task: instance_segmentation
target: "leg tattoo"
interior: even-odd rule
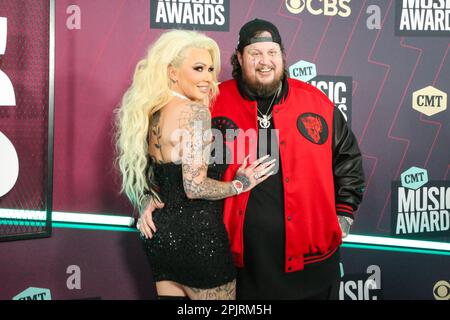
[[[184,287],[190,299],[195,300],[235,300],[236,296],[236,282],[234,279],[233,281],[221,286],[209,289],[201,289],[189,287]]]

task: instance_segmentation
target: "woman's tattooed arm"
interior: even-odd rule
[[[211,117],[209,109],[204,105],[193,103],[189,103],[182,112],[180,118],[180,127],[184,132],[182,139],[182,161],[183,183],[186,194],[190,199],[199,199],[216,200],[225,198],[236,194],[236,191],[231,182],[223,182],[208,178],[207,173],[208,167],[206,155],[209,155],[209,145],[210,141],[204,141],[204,136],[211,128]]]

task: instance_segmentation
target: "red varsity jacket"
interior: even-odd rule
[[[279,149],[284,188],[285,224],[285,272],[292,272],[304,269],[304,263],[312,263],[326,259],[334,253],[342,242],[341,232],[336,213],[353,217],[353,212],[361,201],[363,188],[363,176],[359,149],[353,150],[352,159],[356,153],[357,163],[352,163],[351,174],[342,173],[344,165],[336,165],[336,160],[333,156],[334,149],[343,147],[338,135],[353,135],[345,125],[346,133],[335,133],[334,118],[335,106],[321,91],[310,85],[294,79],[288,79],[289,90],[287,97],[273,108],[273,118],[275,127],[278,131]],[[226,125],[220,129],[238,129],[234,134],[230,131],[224,135],[224,142],[230,153],[232,162],[228,167],[223,177],[223,181],[231,181],[246,155],[250,155],[250,162],[257,160],[257,102],[244,99],[240,94],[235,80],[230,80],[219,85],[220,93],[212,108],[213,122]],[[249,191],[226,199],[224,205],[224,222],[228,232],[234,261],[237,267],[244,267],[243,227]],[[339,181],[346,182],[344,187],[335,186]],[[341,194],[342,201],[336,202],[336,194]],[[351,187],[355,190],[344,190]]]

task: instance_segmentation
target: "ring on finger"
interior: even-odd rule
[[[259,174],[257,173],[254,174],[254,179],[257,180],[260,178]]]

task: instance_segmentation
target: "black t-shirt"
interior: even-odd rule
[[[259,125],[258,152],[258,158],[271,153],[270,159],[277,158],[277,172],[265,181],[251,190],[247,206],[244,224],[244,268],[238,270],[237,285],[237,299],[303,299],[313,297],[327,289],[339,280],[339,251],[328,259],[313,265],[305,265],[304,270],[285,274],[285,238],[284,199],[281,166],[279,155],[279,148],[273,120],[271,119],[269,128],[265,129]],[[271,104],[273,96],[266,98],[257,98],[251,96],[243,90],[242,85],[238,82],[239,91],[247,100],[256,100],[259,110],[258,115],[270,113],[273,108]],[[275,106],[286,97],[288,92],[288,85],[285,79],[281,93],[274,102]]]

